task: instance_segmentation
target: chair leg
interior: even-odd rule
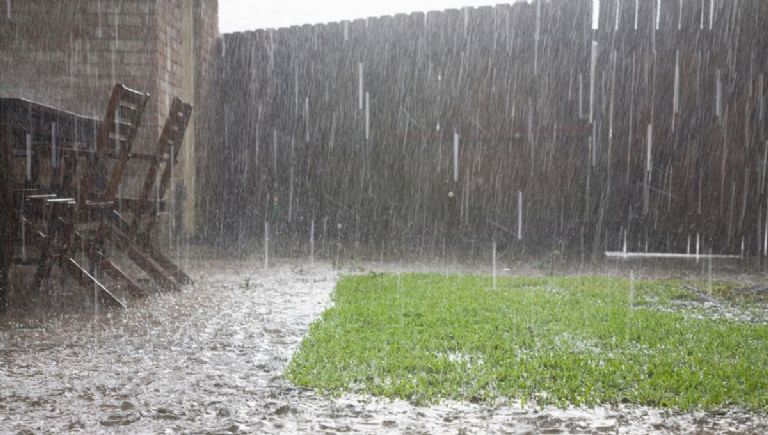
[[[54,248],[56,228],[56,216],[58,211],[56,205],[52,205],[49,211],[49,215],[47,221],[47,231],[39,246],[40,250],[40,254],[32,286],[32,291],[35,296],[39,297],[43,282],[50,276],[51,268],[51,263],[53,254],[52,251]]]
[[[126,308],[126,306],[97,280],[93,275],[88,272],[79,264],[74,259],[67,257],[62,262],[62,267],[80,283],[83,288],[94,288],[96,291],[96,295],[99,299],[99,303],[105,306],[121,308]]]

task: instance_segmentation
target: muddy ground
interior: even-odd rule
[[[332,399],[292,386],[280,376],[310,324],[331,303],[330,294],[340,272],[318,262],[312,267],[293,261],[278,262],[265,272],[261,261],[194,261],[187,264],[198,283],[182,293],[153,295],[143,301],[132,300],[128,311],[93,314],[91,310],[52,317],[11,314],[0,317],[0,433],[409,433],[640,433],[657,432],[768,433],[768,417],[735,410],[706,413],[681,413],[635,406],[560,409],[500,401],[492,406],[452,402],[426,407],[356,395]],[[400,270],[401,264],[367,264],[346,265],[343,271]],[[411,264],[409,268],[428,270],[435,267]],[[607,265],[605,272],[615,271],[616,265]]]

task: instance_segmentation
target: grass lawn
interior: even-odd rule
[[[316,321],[289,366],[286,375],[293,383],[332,394],[348,391],[409,400],[423,405],[443,398],[487,402],[501,396],[564,406],[570,404],[631,403],[689,410],[737,406],[760,411],[768,411],[768,325],[702,317],[691,311],[672,309],[678,301],[694,300],[699,296],[675,280],[650,281],[600,277],[498,278],[497,289],[492,291],[491,277],[408,273],[343,277],[337,285],[334,296],[335,304]]]

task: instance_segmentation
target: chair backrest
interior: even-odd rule
[[[145,93],[130,89],[121,84],[116,84],[109,101],[106,114],[96,137],[94,155],[89,159],[87,167],[80,184],[78,202],[80,207],[85,207],[87,201],[91,199],[97,174],[99,159],[107,157],[115,159],[107,184],[97,200],[107,202],[114,200],[128,162],[133,141],[140,126],[149,95]]]
[[[155,157],[147,172],[137,207],[134,213],[129,232],[132,237],[136,235],[141,221],[147,209],[149,194],[155,181],[160,162],[165,161],[165,165],[157,192],[158,198],[164,198],[170,179],[172,166],[176,164],[177,158],[188,123],[191,117],[193,106],[178,98],[174,98],[162,132],[158,141]],[[150,219],[144,233],[150,232],[154,220]]]

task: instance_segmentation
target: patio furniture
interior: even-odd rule
[[[37,247],[36,271],[31,289],[37,295],[54,266],[59,267],[88,290],[93,289],[102,305],[121,307],[125,304],[99,279],[103,273],[132,294],[143,296],[148,292],[116,264],[110,252],[112,245],[162,288],[175,291],[192,280],[153,245],[149,236],[158,213],[164,209],[162,198],[165,193],[192,109],[190,105],[175,98],[155,154],[132,154],[131,149],[141,122],[148,95],[117,84],[112,93],[104,120],[98,121],[23,100],[0,100],[0,143],[1,159],[0,200],[15,207],[3,207],[3,224],[0,228],[0,309],[6,305],[11,263],[31,264],[25,252],[29,243]],[[141,196],[137,199],[116,197],[131,159],[150,162]],[[156,200],[149,199],[158,168],[165,164]],[[47,122],[38,120],[53,117],[57,120],[46,130]],[[23,157],[24,165],[14,164],[14,158]],[[13,246],[21,247],[21,258],[15,254]],[[130,226],[122,215],[132,215]],[[19,166],[25,168],[24,174],[17,174]],[[82,166],[84,172],[79,176],[78,171]]]

